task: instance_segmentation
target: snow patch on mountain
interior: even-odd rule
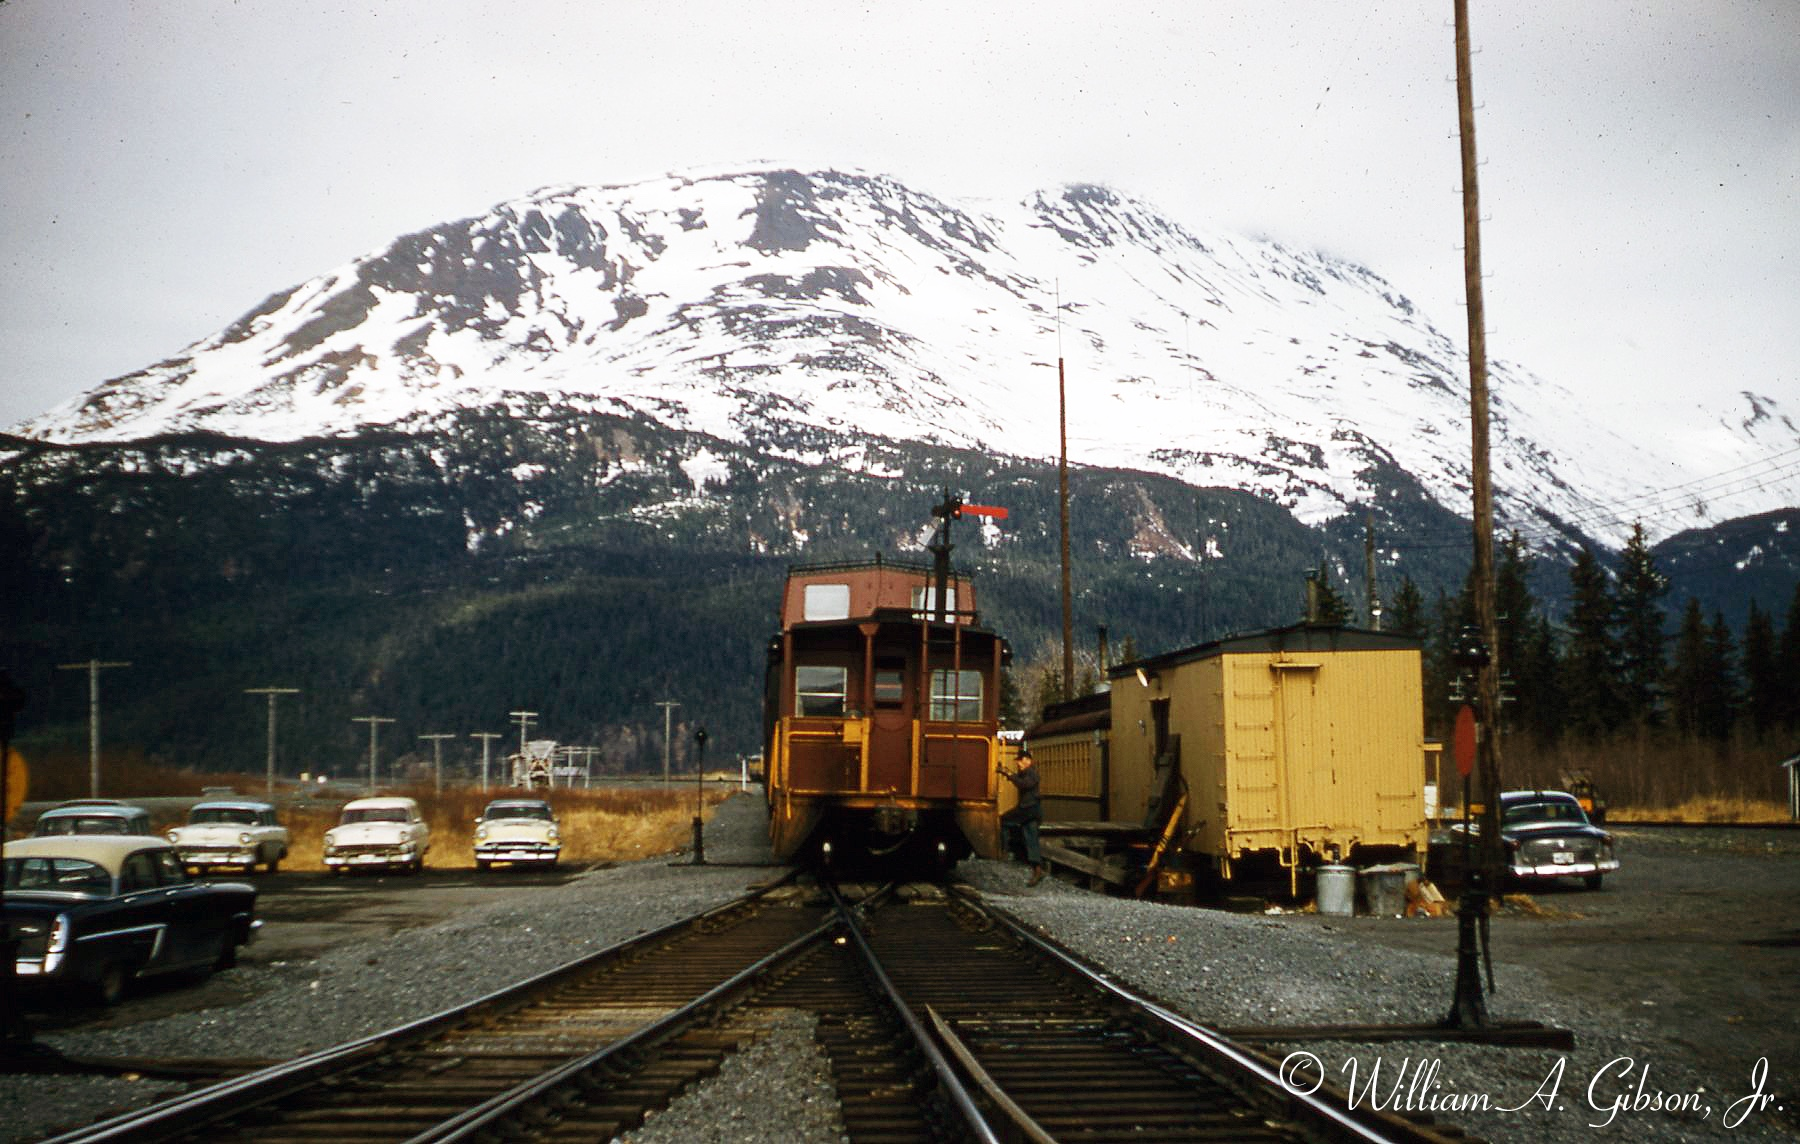
[[[917,441],[1039,459],[1057,454],[1059,373],[1067,400],[1069,458],[1077,464],[1142,469],[1270,497],[1311,523],[1395,494],[1398,473],[1453,512],[1466,513],[1470,486],[1465,354],[1401,293],[1369,269],[1320,254],[1178,224],[1147,204],[1099,186],[1068,186],[1009,204],[954,205],[883,176],[766,168],[621,186],[547,188],[474,217],[421,231],[271,298],[223,331],[16,428],[18,435],[54,442],[120,442],[194,430],[271,441],[354,434],[373,426],[420,432],[473,409],[546,419],[569,412],[640,417],[778,457],[892,476],[868,464],[867,441]],[[1637,496],[1800,446],[1793,417],[1765,395],[1697,413],[1679,456],[1630,438],[1569,391],[1512,364],[1491,364],[1494,476],[1501,524],[1541,537],[1584,533],[1617,543],[1630,524],[1614,509]],[[1792,467],[1693,505],[1689,524],[1800,501],[1800,474]],[[706,451],[683,464],[697,494],[731,474]],[[1146,548],[1192,561],[1198,553],[1168,550],[1149,527]]]

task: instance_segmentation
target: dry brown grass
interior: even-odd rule
[[[383,792],[417,798],[432,832],[427,864],[435,868],[472,867],[473,826],[489,799],[503,797],[544,797],[556,811],[563,845],[562,862],[576,865],[632,860],[674,851],[689,841],[696,796],[691,788],[615,788],[537,792],[496,789],[486,793],[466,788],[452,788],[440,793],[424,786]],[[340,802],[325,802],[281,813],[290,831],[290,867],[301,870],[322,870],[323,833],[337,823]],[[705,791],[705,805],[708,812],[728,795],[726,789],[714,788]]]
[[[1788,821],[1789,809],[1784,800],[1713,797],[1695,797],[1671,807],[1652,808],[1633,806],[1608,809],[1607,822],[1763,823]]]
[[[1502,748],[1503,780],[1507,788],[1562,788],[1565,775],[1584,771],[1596,784],[1611,821],[1779,821],[1787,819],[1786,772],[1777,764],[1791,753],[1791,743],[1739,735],[1723,743],[1678,738],[1666,733],[1626,732],[1598,742],[1561,742],[1545,749],[1517,736],[1505,739]]]

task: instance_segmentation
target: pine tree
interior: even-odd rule
[[[1706,684],[1707,634],[1699,602],[1691,596],[1682,616],[1669,669],[1667,688],[1671,713],[1676,730],[1687,736],[1699,736],[1706,699]]]
[[[1723,742],[1729,738],[1741,704],[1734,640],[1722,612],[1715,612],[1715,617],[1706,635],[1703,679],[1705,690],[1700,720],[1700,730],[1705,737],[1716,742]]]
[[[1540,745],[1548,745],[1556,741],[1563,731],[1567,717],[1567,700],[1560,685],[1558,650],[1555,635],[1548,617],[1540,614],[1535,619],[1522,651],[1524,661],[1517,675],[1521,726],[1525,727]]]
[[[1619,685],[1624,718],[1648,727],[1660,725],[1664,717],[1664,683],[1667,673],[1664,634],[1666,619],[1659,601],[1669,588],[1667,578],[1657,569],[1641,524],[1636,523],[1622,553],[1617,593],[1617,619],[1619,631]]]
[[[1744,690],[1744,716],[1750,727],[1759,735],[1766,734],[1779,725],[1784,697],[1781,692],[1778,649],[1771,619],[1752,599],[1746,621],[1742,650],[1742,663]]]
[[[1781,701],[1777,717],[1781,726],[1790,731],[1800,731],[1800,584],[1797,585],[1787,612],[1785,625],[1778,645],[1777,668]]]
[[[1423,641],[1427,635],[1427,625],[1424,598],[1417,585],[1407,576],[1402,582],[1394,597],[1387,615],[1386,630]]]
[[[1525,726],[1529,716],[1527,697],[1539,690],[1524,675],[1534,665],[1528,662],[1527,644],[1532,634],[1536,605],[1528,584],[1525,546],[1521,537],[1516,532],[1503,541],[1495,579],[1498,646],[1495,650],[1503,680],[1503,724],[1513,730]]]
[[[1570,635],[1560,672],[1567,708],[1566,725],[1573,730],[1596,738],[1617,729],[1622,720],[1618,667],[1619,651],[1613,632],[1615,605],[1606,573],[1590,550],[1582,549],[1570,571],[1571,597],[1569,621]]]
[[[1312,601],[1316,609],[1308,617],[1308,622],[1328,626],[1340,626],[1348,623],[1351,617],[1351,609],[1342,596],[1332,587],[1328,569],[1322,567],[1314,573],[1309,573],[1309,579],[1315,587]]]

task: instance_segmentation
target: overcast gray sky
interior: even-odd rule
[[[1463,330],[1452,10],[1449,0],[869,2],[423,0],[403,3],[0,0],[0,427],[11,424],[216,331],[272,293],[415,231],[552,183],[628,183],[668,171],[770,161],[886,172],[940,197],[1013,199],[1066,181],[1102,182],[1153,200],[1178,219],[1347,255],[1379,272],[1460,340]],[[1624,420],[1659,434],[1678,424],[1655,404],[1698,393],[1752,390],[1800,406],[1800,4],[1792,0],[1472,0],[1491,354],[1622,405]]]

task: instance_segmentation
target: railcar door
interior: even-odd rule
[[[878,643],[873,650],[872,711],[868,759],[868,789],[871,793],[911,795],[913,777],[912,758],[916,712],[916,658],[906,643]]]

